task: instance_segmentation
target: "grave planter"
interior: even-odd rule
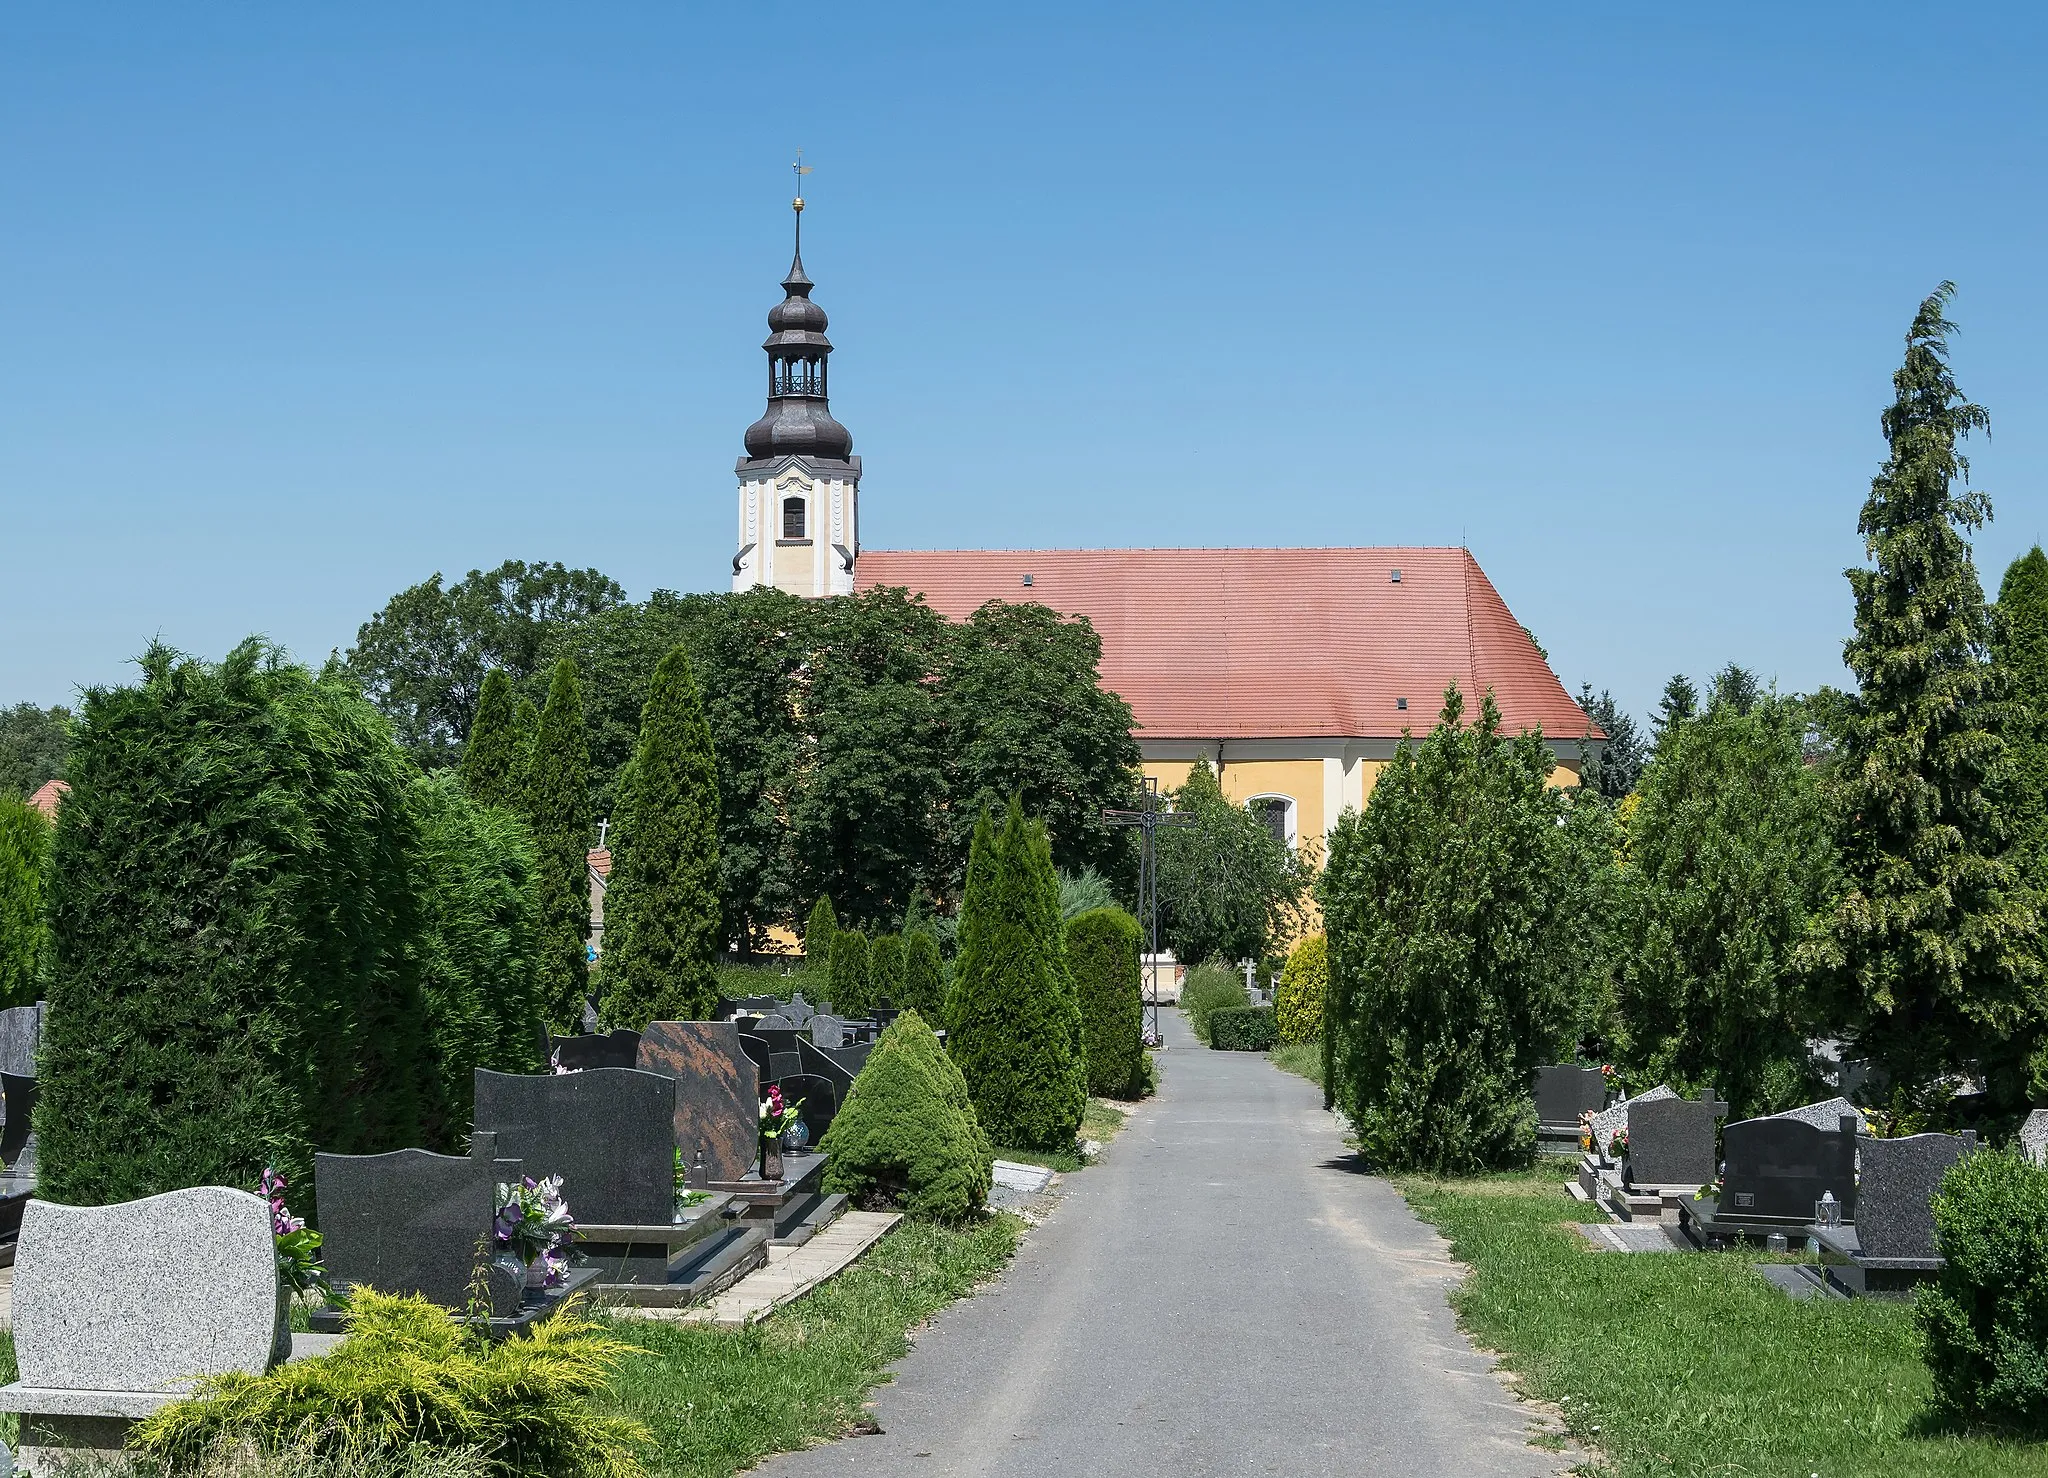
[[[277,1281],[275,1322],[270,1360],[272,1365],[282,1364],[289,1359],[292,1351],[292,1335],[290,1321],[293,1293],[291,1286],[280,1276]]]
[[[762,1182],[773,1184],[781,1182],[783,1173],[782,1160],[783,1156],[782,1141],[780,1136],[762,1138],[760,1142],[759,1173]]]

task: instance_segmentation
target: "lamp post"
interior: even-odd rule
[[[1137,809],[1105,809],[1101,815],[1107,826],[1136,828],[1140,836],[1140,868],[1136,904],[1141,936],[1145,942],[1151,976],[1147,1002],[1150,1014],[1147,1035],[1150,1045],[1162,1043],[1158,1011],[1158,919],[1156,835],[1159,829],[1191,826],[1195,820],[1193,815],[1163,810],[1157,777],[1147,776],[1141,781]]]

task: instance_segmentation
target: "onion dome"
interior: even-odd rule
[[[789,273],[783,283],[786,296],[767,316],[771,333],[763,346],[769,360],[768,404],[764,416],[747,429],[744,440],[747,456],[756,460],[792,455],[840,461],[851,457],[852,434],[829,414],[827,394],[828,362],[832,347],[825,335],[828,320],[824,309],[810,300],[813,284],[804,272],[800,252],[801,197],[794,202],[797,218],[797,250]]]

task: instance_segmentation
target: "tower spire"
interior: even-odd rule
[[[812,172],[812,168],[802,163],[802,151],[800,147],[792,165],[796,187],[793,203],[795,247],[794,245],[792,277],[803,277],[801,259],[801,219],[805,204],[802,195],[802,177]]]

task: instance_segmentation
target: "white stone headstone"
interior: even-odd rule
[[[2035,1109],[2022,1126],[2019,1137],[2021,1152],[2035,1165],[2048,1168],[2048,1109]]]
[[[261,1375],[270,1364],[276,1332],[279,1284],[269,1203],[254,1194],[226,1187],[198,1187],[105,1207],[75,1207],[31,1199],[25,1208],[15,1259],[12,1318],[21,1386],[79,1391],[160,1392],[188,1390],[195,1378],[238,1371]]]

